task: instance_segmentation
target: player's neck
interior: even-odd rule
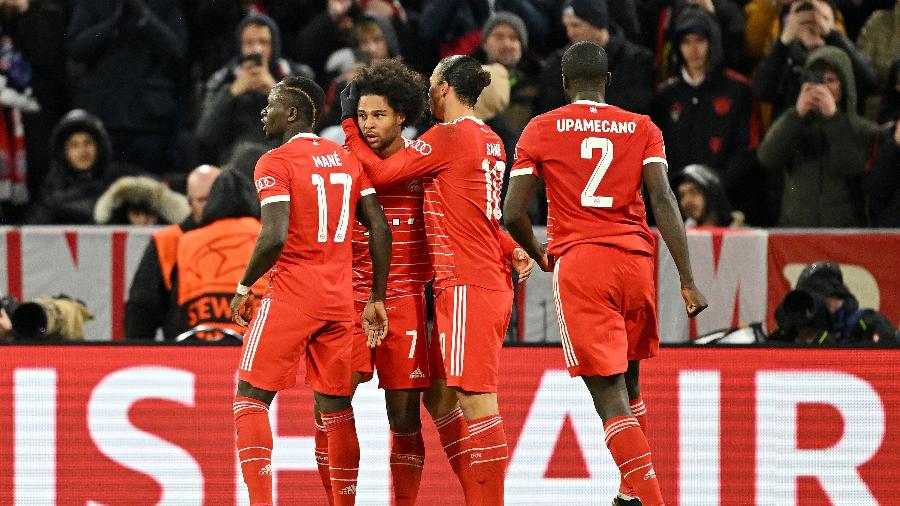
[[[299,126],[295,127],[289,126],[284,133],[281,140],[281,145],[285,144],[298,134],[303,133],[312,133],[312,130],[307,127],[301,127]]]
[[[575,94],[572,100],[574,102],[580,100],[585,100],[600,103],[605,103],[605,98],[603,93],[599,91],[582,91]]]
[[[475,117],[474,108],[460,103],[448,104],[445,105],[443,122],[448,123],[467,116]]]
[[[386,159],[392,155],[405,147],[405,143],[403,137],[399,133],[390,144],[380,149],[373,150],[378,157],[382,159]]]

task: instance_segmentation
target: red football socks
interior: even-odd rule
[[[415,504],[420,484],[425,455],[424,441],[420,430],[412,433],[402,433],[392,432],[392,445],[390,457],[390,466],[393,483],[394,506],[411,506]]]
[[[503,427],[502,418],[498,415],[490,415],[469,422],[469,464],[473,475],[480,488],[479,494],[480,500],[478,504],[488,506],[502,506],[504,502],[504,480],[508,456],[508,450],[506,437]]]
[[[665,504],[663,500],[656,474],[652,464],[649,445],[637,419],[632,416],[613,417],[604,424],[606,444],[619,468],[622,477],[635,492],[645,506],[660,506]]]
[[[322,423],[327,433],[328,445],[328,456],[330,479],[332,483],[332,494],[335,506],[351,506],[355,504],[360,452],[353,411],[352,407],[337,413],[321,414]]]
[[[469,438],[467,424],[463,416],[462,409],[458,408],[453,411],[441,417],[434,420],[439,436],[442,445],[452,469],[462,483],[463,480],[461,474],[467,466],[467,461],[466,450]],[[465,460],[466,467],[463,464]]]
[[[319,422],[315,422],[316,433],[315,434],[315,456],[321,481],[325,490],[329,506],[333,506],[334,502],[332,494],[332,488],[329,469],[328,448],[328,439],[326,430],[324,425],[320,424]]]
[[[233,404],[234,419],[237,432],[237,451],[244,480],[249,490],[250,502],[252,506],[273,505],[271,456],[273,440],[268,414],[268,405],[261,401],[246,397],[236,397]]]
[[[640,395],[630,401],[630,409],[633,415],[638,421],[645,437],[648,437],[648,428],[647,424],[646,407]],[[621,479],[620,483],[619,494],[628,497],[626,498],[636,497],[636,494],[632,488],[628,485],[624,479]]]

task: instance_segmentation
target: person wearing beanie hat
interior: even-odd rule
[[[522,19],[510,12],[497,12],[486,21],[481,31],[482,45],[490,61],[486,63],[500,63],[507,67],[512,67],[516,65],[523,54],[528,51],[528,31]]]
[[[636,113],[646,114],[650,111],[655,85],[653,55],[649,50],[630,41],[618,23],[611,22],[609,8],[606,0],[567,0],[562,9],[562,22],[565,26],[569,42],[593,42],[604,48],[609,57],[609,69],[614,77],[606,97],[608,103]],[[545,61],[541,77],[542,91],[535,111],[541,113],[566,105],[566,101],[560,77],[562,56],[567,46],[550,55]]]
[[[671,173],[676,174],[690,164],[701,164],[712,168],[720,181],[729,201],[737,208],[754,217],[761,213],[763,189],[748,191],[761,185],[760,179],[752,176],[752,150],[758,142],[759,135],[749,79],[724,66],[720,29],[715,17],[701,7],[685,7],[674,22],[671,41],[677,74],[663,83],[660,87],[652,116],[667,141],[667,158]]]

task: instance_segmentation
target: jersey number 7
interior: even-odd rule
[[[332,185],[338,184],[343,185],[343,189],[342,206],[339,221],[334,236],[334,242],[339,243],[344,241],[346,236],[349,220],[349,208],[350,194],[353,182],[351,176],[346,173],[330,173],[329,180]],[[317,241],[321,243],[327,242],[327,234],[328,228],[327,219],[328,215],[325,182],[324,178],[318,174],[312,174],[312,184],[316,186],[318,207],[318,228]]]
[[[580,147],[582,159],[593,159],[593,150],[598,149],[602,151],[601,156],[594,169],[581,195],[581,205],[585,207],[605,208],[609,208],[613,206],[613,198],[608,196],[595,196],[597,189],[613,160],[613,145],[610,139],[606,138],[592,137],[586,137],[582,142]]]

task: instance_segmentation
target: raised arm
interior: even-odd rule
[[[342,127],[345,133],[347,148],[360,160],[374,185],[379,186],[386,185],[437,174],[448,162],[447,156],[444,152],[442,137],[435,127],[426,132],[418,139],[412,142],[403,149],[385,159],[378,157],[369,147],[360,133],[355,120],[351,118],[342,121]]]

